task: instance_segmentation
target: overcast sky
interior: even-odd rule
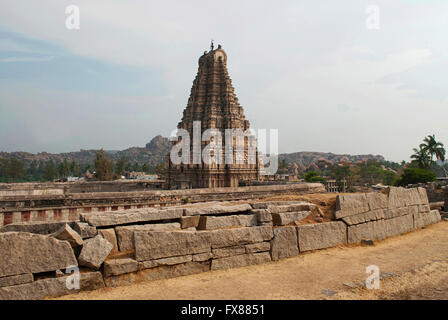
[[[61,0],[1,0],[0,5],[0,151],[62,152],[101,148],[114,150],[143,145],[158,133],[167,137],[181,119],[197,69],[199,56],[209,48],[211,39],[222,45],[228,56],[228,68],[238,97],[253,128],[279,128],[279,152],[312,151],[358,154],[380,154],[393,161],[406,160],[425,135],[433,134],[448,147],[448,1],[442,0],[253,1],[227,1]],[[72,3],[80,8],[80,30],[66,29],[66,7]],[[379,16],[369,9],[370,4],[379,9]],[[379,17],[379,29],[370,28]]]

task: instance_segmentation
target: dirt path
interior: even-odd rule
[[[421,230],[384,240],[368,247],[357,246],[332,248],[299,255],[299,256],[265,264],[241,268],[208,272],[185,277],[141,283],[119,288],[109,288],[62,297],[60,299],[411,299],[415,298],[448,299],[448,222],[444,221]],[[394,276],[380,281],[380,290],[368,290],[364,288],[349,288],[346,283],[364,282],[367,276],[366,267],[370,265],[378,266],[382,275],[389,274]]]

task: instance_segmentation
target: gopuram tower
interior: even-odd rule
[[[229,158],[229,146],[234,148],[230,156],[233,162],[223,161],[219,163],[206,163],[202,157],[198,160],[187,163],[173,164],[168,153],[167,160],[167,178],[168,188],[173,189],[199,188],[237,187],[241,184],[248,184],[252,181],[259,179],[262,163],[259,159],[256,143],[253,136],[240,138],[234,137],[230,140],[225,137],[226,128],[247,133],[250,126],[249,121],[245,119],[243,109],[240,105],[234,91],[227,69],[227,56],[220,44],[215,50],[212,43],[210,51],[203,54],[199,59],[199,65],[198,72],[192,86],[190,96],[186,107],[183,112],[183,117],[177,128],[187,130],[191,138],[189,142],[191,154],[193,151],[193,140],[194,131],[199,129],[202,134],[209,128],[220,132],[217,141],[221,140],[220,146],[224,160]],[[215,141],[212,136],[208,142],[203,140],[199,144],[202,153],[209,142]],[[194,160],[192,155],[189,160]],[[195,149],[199,149],[197,143]],[[174,141],[173,146],[178,142]]]

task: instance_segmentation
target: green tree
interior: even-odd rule
[[[114,165],[113,161],[108,158],[106,152],[102,149],[98,151],[96,151],[96,158],[94,162],[95,170],[95,176],[98,180],[105,181],[109,181],[113,180],[117,177],[114,173]]]
[[[58,168],[58,172],[60,177],[65,178],[69,176],[70,172],[70,168],[68,163],[66,159],[63,160],[63,161],[59,163]]]
[[[126,158],[121,158],[119,159],[118,159],[115,165],[115,173],[120,176],[122,176],[124,174],[126,167]]]
[[[44,165],[43,172],[43,177],[45,181],[52,181],[57,177],[58,173],[55,163],[51,160]]]
[[[326,181],[323,177],[319,176],[319,173],[315,171],[310,171],[305,174],[304,178],[306,182],[324,182]]]
[[[396,185],[401,186],[406,186],[410,184],[425,183],[432,181],[434,181],[436,177],[434,173],[428,170],[419,168],[406,168],[401,176],[396,183]]]
[[[70,172],[74,177],[78,177],[80,174],[80,166],[75,162],[77,161],[73,160],[70,165]]]
[[[413,148],[414,154],[413,154],[409,157],[414,160],[411,161],[416,164],[419,168],[423,169],[428,168],[430,167],[431,159],[429,154],[426,148],[425,149],[422,143],[417,150],[417,148]]]
[[[25,176],[25,174],[24,163],[17,159],[13,158],[9,160],[7,167],[7,178],[14,182],[15,181],[23,180]]]
[[[433,161],[434,155],[438,161],[439,160],[444,161],[445,159],[446,150],[444,149],[444,145],[440,142],[436,141],[435,136],[436,135],[429,135],[423,139],[424,143],[420,145],[430,156],[431,158],[431,162],[434,162]]]
[[[151,170],[151,166],[147,163],[145,163],[142,167],[142,171],[143,171],[147,174],[149,174]]]
[[[280,160],[278,167],[277,173],[279,174],[283,174],[287,172],[288,170],[288,164],[285,159],[281,159],[283,160]]]

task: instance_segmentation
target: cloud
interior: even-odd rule
[[[54,59],[54,56],[50,56],[46,57],[16,57],[0,58],[0,63],[5,63],[24,62],[35,62],[50,61]]]

